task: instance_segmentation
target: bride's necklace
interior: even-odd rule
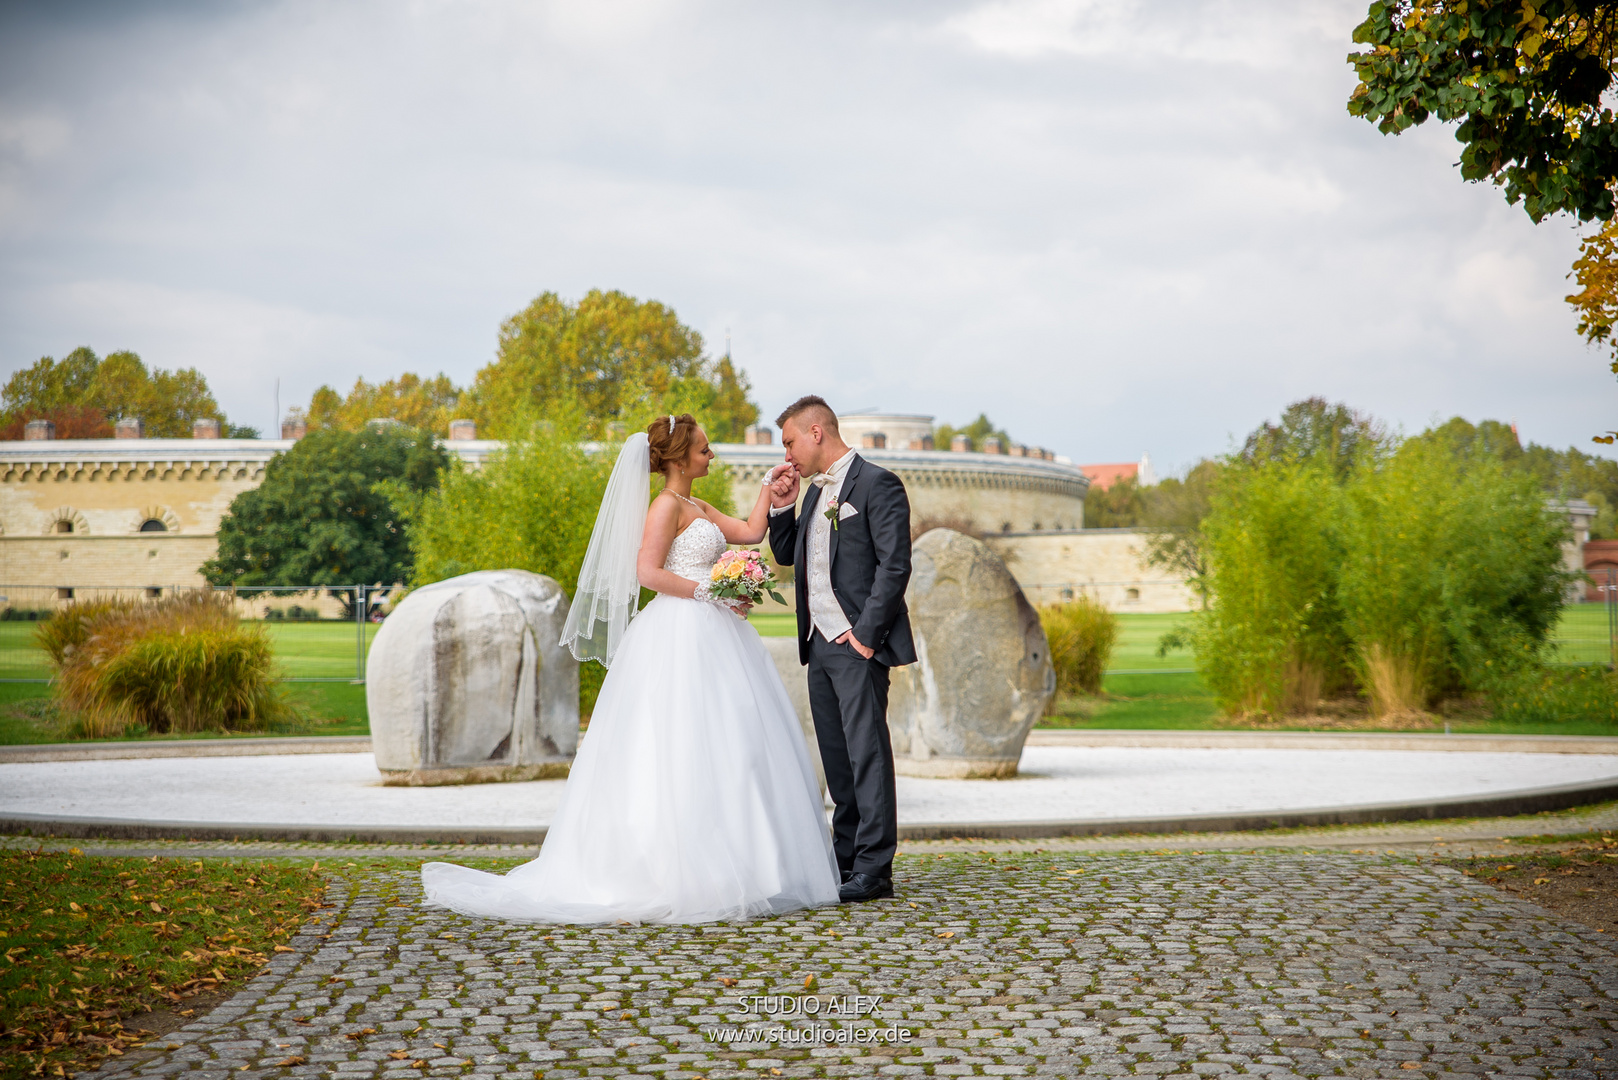
[[[665,489],[671,494],[697,509],[700,513],[703,509],[697,502],[670,489]]]

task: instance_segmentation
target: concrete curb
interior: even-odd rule
[[[267,737],[146,742],[118,742],[83,744],[48,744],[0,747],[0,764],[73,761],[283,755],[372,752],[372,742],[370,736],[356,737],[329,736],[325,737]]]
[[[1618,754],[1618,736],[1501,735],[1469,734],[1345,732],[1087,730],[1035,729],[1029,733],[1025,746],[1166,748],[1171,749],[1281,749],[1547,753]]]
[[[899,825],[900,840],[980,839],[991,840],[1172,833],[1219,833],[1476,817],[1501,817],[1564,809],[1618,799],[1618,779],[1605,781],[1409,803],[1388,803],[1278,811],[1059,821],[913,823]],[[415,826],[252,824],[57,817],[16,813],[0,815],[0,834],[81,838],[152,840],[247,840],[340,843],[537,845],[543,842],[546,828],[464,828],[452,826]]]
[[[1450,735],[1417,733],[1097,730],[1035,729],[1029,733],[1025,746],[1166,748],[1171,749],[1312,749],[1608,754],[1618,754],[1618,736],[1588,736]],[[41,762],[371,752],[370,737],[316,736],[77,744],[48,744],[0,747],[0,764]]]

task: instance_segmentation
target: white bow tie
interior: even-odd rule
[[[818,487],[823,488],[836,482],[837,478],[832,474],[822,472],[809,477],[809,482]]]

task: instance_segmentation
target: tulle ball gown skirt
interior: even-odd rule
[[[693,600],[659,595],[634,619],[620,642],[539,857],[503,876],[436,861],[421,868],[427,902],[465,914],[513,921],[573,923],[632,922],[696,923],[777,913],[838,902],[839,876],[821,798],[798,720],[770,656],[753,627],[722,608]]]

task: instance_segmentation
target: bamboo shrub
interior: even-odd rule
[[[1407,441],[1380,467],[1362,469],[1347,486],[1344,502],[1345,551],[1340,570],[1340,589],[1355,671],[1376,715],[1384,717],[1430,709],[1441,697],[1467,690],[1490,690],[1541,662],[1567,578],[1561,567],[1562,523],[1544,507],[1544,497],[1530,477],[1510,474],[1494,460],[1463,460],[1440,438],[1425,436]]]
[[[1076,694],[1098,694],[1118,633],[1118,618],[1087,594],[1074,600],[1040,607],[1039,616],[1047,641],[1048,652],[1056,674],[1058,696]]]
[[[1201,532],[1208,570],[1202,584],[1208,602],[1192,633],[1197,665],[1222,708],[1233,715],[1275,715],[1313,710],[1322,696],[1333,691],[1345,680],[1343,630],[1334,577],[1341,550],[1337,489],[1328,471],[1313,463],[1282,460],[1232,466],[1221,480]]]
[[[155,733],[258,730],[297,718],[276,684],[280,674],[267,632],[262,626],[238,622],[227,595],[197,592],[150,602],[111,601],[69,605],[37,631],[55,666],[55,692],[65,710],[75,717],[78,735],[109,738],[135,729]]]

